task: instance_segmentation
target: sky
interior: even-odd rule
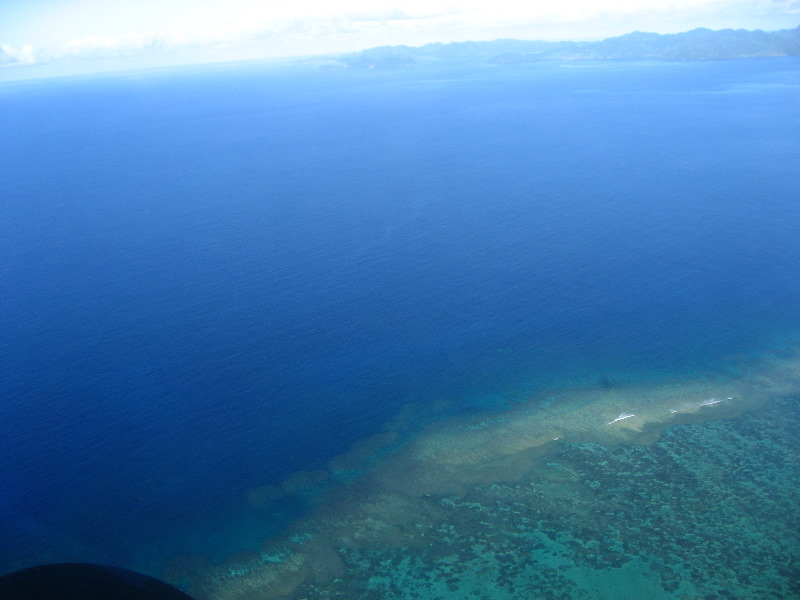
[[[303,56],[348,52],[383,45],[420,45],[432,42],[475,41],[505,38],[557,40],[597,40],[637,30],[670,34],[698,27],[777,30],[800,26],[800,0],[307,0],[0,0],[0,70],[46,64],[76,65],[84,61],[122,60],[171,64],[272,57]]]

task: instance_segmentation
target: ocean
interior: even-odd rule
[[[796,419],[800,317],[800,63],[795,57],[694,63],[562,61],[511,65],[422,66],[395,70],[321,69],[315,64],[246,63],[0,83],[0,535],[0,573],[45,562],[84,561],[120,565],[161,577],[180,556],[204,556],[171,579],[202,598],[250,598],[231,594],[212,572],[236,553],[250,553],[240,574],[286,563],[308,539],[327,541],[305,555],[330,557],[330,570],[299,577],[280,597],[338,598],[325,582],[335,581],[360,597],[441,597],[465,597],[480,558],[463,558],[459,583],[413,587],[437,569],[407,532],[360,543],[362,501],[404,507],[382,521],[399,530],[412,521],[438,532],[449,519],[422,507],[436,498],[438,507],[500,502],[485,490],[541,475],[540,442],[505,447],[496,440],[524,436],[521,423],[554,423],[548,411],[572,415],[553,427],[554,449],[577,470],[599,452],[641,453],[679,437],[691,430],[718,440],[727,426],[748,440],[742,419]],[[573,425],[598,398],[610,398],[598,425],[628,427],[614,441]],[[635,416],[668,404],[651,390],[671,387],[669,408],[687,422]],[[614,565],[643,591],[656,580],[630,561]],[[661,597],[713,597],[700,588],[669,588],[661,572]],[[577,599],[591,592],[586,573],[561,585]],[[491,477],[476,467],[513,459],[515,472]],[[454,475],[441,466],[470,464],[451,487],[422,483]],[[690,410],[675,386],[705,386]],[[771,598],[787,597],[790,577],[775,574]],[[797,499],[797,470],[785,465],[787,499]],[[389,560],[406,578],[399,584],[373,566]],[[523,585],[506,574],[491,599]],[[775,446],[796,444],[797,434],[785,427]],[[714,384],[729,391],[719,400],[722,417],[713,412]],[[621,398],[647,399],[634,415]],[[390,476],[406,480],[409,491],[385,485]],[[613,587],[593,597],[628,597]],[[473,444],[467,431],[490,432]],[[382,554],[416,547],[391,560]]]

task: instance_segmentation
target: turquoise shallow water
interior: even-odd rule
[[[629,598],[792,598],[797,594],[796,566],[800,553],[797,506],[800,480],[797,432],[800,360],[788,354],[737,364],[738,376],[718,374],[613,388],[561,389],[505,412],[444,419],[408,439],[401,436],[409,414],[387,425],[387,431],[364,442],[331,463],[329,472],[307,473],[276,489],[261,490],[255,499],[269,504],[269,494],[308,496],[324,482],[331,482],[328,493],[307,517],[298,521],[281,537],[267,539],[257,551],[241,551],[214,565],[201,555],[174,557],[163,574],[201,599],[296,598],[481,598],[486,600],[523,597],[552,599]],[[356,469],[363,474],[355,478],[345,476]]]
[[[800,417],[797,400],[779,400],[757,412],[729,420],[670,428],[653,446],[620,446],[613,448],[595,444],[564,444],[518,483],[476,486],[461,498],[438,497],[431,503],[444,515],[415,548],[345,552],[348,566],[355,566],[332,590],[327,588],[307,597],[336,598],[357,592],[367,598],[572,598],[576,599],[795,598],[799,592],[796,568],[800,554],[797,506],[800,496],[800,478],[797,429]]]

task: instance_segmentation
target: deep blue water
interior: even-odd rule
[[[363,72],[244,65],[3,84],[0,93],[0,533],[8,566],[54,560],[92,560],[140,566],[176,551],[204,551],[215,556],[265,536],[302,509],[286,505],[268,523],[247,512],[243,496],[249,488],[279,481],[297,470],[319,468],[359,438],[374,433],[406,403],[453,399],[461,410],[520,400],[535,388],[635,376],[644,379],[714,370],[731,354],[753,353],[800,330],[800,112],[800,62],[794,58],[710,63],[576,63]]]

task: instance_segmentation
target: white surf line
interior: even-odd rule
[[[722,399],[712,398],[700,402],[700,406],[706,406],[716,404],[722,402]]]
[[[698,408],[704,406],[708,406],[717,404],[722,402],[725,400],[733,400],[733,397],[727,397],[723,399],[713,398],[707,399],[695,404],[688,403],[677,409],[670,409],[670,412],[674,414],[680,412],[690,410],[694,408]]]
[[[618,417],[607,423],[607,425],[610,425],[616,422],[624,420],[635,416],[636,415],[630,413],[626,413],[622,412]]]

